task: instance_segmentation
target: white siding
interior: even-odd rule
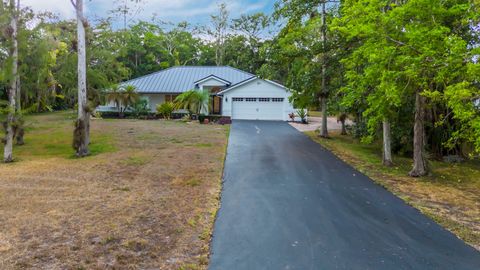
[[[258,78],[253,80],[224,93],[222,108],[222,115],[227,116],[232,116],[232,110],[233,98],[237,97],[238,98],[284,98],[282,105],[271,103],[266,103],[258,102],[259,110],[259,114],[263,110],[269,110],[273,108],[280,110],[279,115],[278,113],[279,120],[287,121],[289,119],[288,114],[295,111],[288,99],[291,94],[285,88],[270,82]],[[249,107],[254,106],[245,104],[246,105],[241,105],[246,109],[253,109]],[[265,116],[265,119],[269,119],[274,116],[271,114]],[[247,113],[245,115],[252,120],[252,116]],[[236,112],[237,116],[238,112]]]
[[[225,83],[218,80],[214,78],[211,78],[205,81],[200,83],[199,86],[200,89],[203,89],[203,86],[225,86]]]
[[[153,112],[156,112],[156,108],[157,104],[160,104],[165,102],[165,94],[141,94],[141,97],[146,98],[148,99],[149,103],[150,110]]]

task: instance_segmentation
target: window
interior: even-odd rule
[[[284,98],[272,98],[272,102],[283,102],[284,100]]]
[[[245,101],[250,102],[256,102],[257,98],[245,98]]]
[[[269,102],[270,100],[270,98],[259,98],[259,102]]]
[[[243,98],[234,97],[233,99],[232,97],[232,101],[243,101]]]
[[[166,94],[165,97],[165,102],[173,102],[178,95],[179,94]]]

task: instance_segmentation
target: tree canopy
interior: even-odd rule
[[[354,122],[349,132],[367,144],[379,140],[388,140],[393,152],[411,156],[417,161],[454,154],[475,158],[480,152],[480,62],[480,3],[476,0],[450,0],[446,1],[424,0],[397,1],[387,0],[278,0],[272,16],[261,13],[243,14],[234,18],[229,13],[226,5],[221,3],[207,25],[192,25],[187,22],[173,23],[164,22],[156,18],[150,21],[135,20],[135,16],[141,8],[142,1],[133,1],[135,10],[128,10],[128,5],[118,5],[111,13],[123,16],[123,28],[116,27],[111,18],[99,18],[86,26],[87,70],[87,89],[89,102],[93,107],[105,101],[104,90],[119,82],[178,65],[229,65],[285,84],[292,92],[292,101],[297,108],[323,109],[325,115],[339,115],[339,119],[351,118]],[[20,91],[21,104],[24,110],[40,112],[74,107],[76,102],[77,84],[76,78],[77,50],[76,21],[60,19],[49,13],[36,13],[26,7],[19,12],[18,28]],[[3,35],[0,41],[0,99],[6,104],[10,65],[8,29],[10,21],[6,0],[1,0],[0,24]]]

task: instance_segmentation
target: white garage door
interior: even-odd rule
[[[283,120],[284,98],[264,98],[240,97],[232,98],[232,119],[260,120]]]

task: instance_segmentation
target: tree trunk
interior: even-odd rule
[[[320,99],[322,110],[322,121],[320,129],[320,137],[327,138],[328,138],[327,119],[327,108],[326,101],[327,101],[326,97],[320,97]]]
[[[119,105],[119,118],[122,119],[124,118],[124,110],[123,110],[121,105]]]
[[[390,123],[386,118],[383,122],[383,164],[386,166],[392,166],[393,164],[391,150],[391,136]]]
[[[215,58],[216,66],[221,66],[222,64],[221,58],[220,55],[220,49],[219,47],[220,45],[217,41],[216,47],[217,47],[215,51]]]
[[[16,104],[16,109],[17,125],[16,130],[14,135],[16,141],[16,145],[23,145],[25,144],[24,139],[24,132],[25,134],[23,118],[22,121],[18,121],[18,117],[22,117],[21,114],[22,107],[21,106],[22,99],[21,94],[21,86],[20,75],[18,71],[17,70],[16,82],[17,80],[16,99],[17,97]],[[17,10],[20,11],[20,0],[18,0],[17,3]]]
[[[321,88],[321,93],[320,98],[322,110],[322,123],[320,133],[320,137],[328,138],[327,117],[327,99],[326,78],[326,12],[325,1],[322,4],[322,26],[321,30],[322,46],[323,51],[322,56],[322,67],[321,71],[322,75]]]
[[[424,123],[425,107],[424,109],[425,98],[417,91],[416,95],[415,106],[414,134],[413,157],[413,168],[408,174],[413,177],[418,177],[426,175],[428,172],[424,149],[425,141],[424,127]]]
[[[10,51],[12,59],[12,73],[10,79],[10,86],[8,90],[8,100],[9,98],[8,113],[5,134],[4,161],[4,162],[8,163],[13,161],[13,147],[14,131],[13,124],[15,120],[16,101],[17,83],[18,61],[18,42],[17,35],[18,37],[17,20],[17,12],[15,5],[15,0],[10,0],[11,20],[11,25],[12,35],[11,33],[12,41]]]
[[[342,127],[341,134],[342,135],[347,135],[346,124],[345,126],[346,119],[345,117],[340,120],[341,124],[341,129]]]
[[[88,147],[90,144],[90,122],[91,114],[89,109],[85,117],[86,118],[85,121],[86,124],[85,129],[86,130],[85,137],[85,144],[87,148],[87,154],[89,154],[89,150]]]
[[[85,25],[86,23],[83,14],[83,0],[77,0],[75,5],[77,18],[77,40],[78,44],[77,48],[78,60],[78,113],[77,122],[74,133],[74,147],[76,151],[76,156],[81,157],[87,156],[89,153],[88,147],[89,137],[88,131],[89,123],[89,111],[87,107],[86,71],[86,58],[85,35]]]
[[[17,112],[21,112],[21,91],[20,78],[18,70],[17,69],[16,84],[16,110]]]

